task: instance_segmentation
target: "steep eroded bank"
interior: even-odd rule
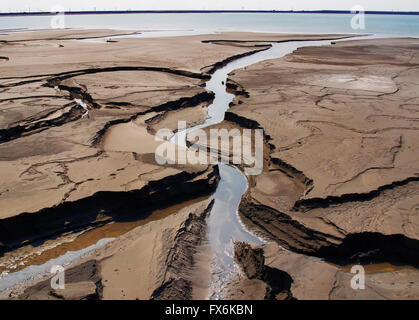
[[[45,31],[30,32],[31,39],[25,39],[26,33],[5,34],[2,46],[9,59],[2,64],[0,89],[2,93],[0,127],[1,172],[3,179],[0,190],[1,222],[3,230],[1,248],[6,262],[16,261],[14,249],[25,249],[49,242],[50,238],[81,232],[107,224],[146,217],[153,210],[209,193],[214,189],[218,180],[216,168],[203,166],[158,166],[154,161],[154,136],[156,125],[174,127],[171,119],[184,117],[187,107],[189,126],[205,120],[205,108],[214,96],[203,89],[203,83],[208,77],[207,72],[212,72],[229,61],[251,54],[255,50],[267,49],[269,41],[287,41],[292,38],[286,35],[252,34],[264,44],[246,41],[247,34],[232,34],[214,35],[215,38],[224,37],[225,46],[215,46],[203,36],[186,37],[174,39],[125,39],[107,44],[107,51],[100,43],[72,42],[82,37],[75,31],[56,31],[56,37]],[[121,145],[132,132],[139,139],[121,150]],[[235,44],[234,37],[242,38],[243,45]],[[121,129],[124,134],[120,137],[111,133]],[[139,56],[136,49],[140,43],[143,51]],[[87,283],[81,288],[93,289]],[[165,55],[156,58],[156,51]],[[185,56],[185,46],[189,52]],[[168,62],[166,54],[171,57]]]
[[[316,291],[315,286],[310,289],[313,298],[320,295],[322,299],[351,298],[395,298],[399,296],[414,297],[419,292],[415,283],[419,258],[418,181],[418,144],[416,123],[418,64],[419,44],[416,39],[372,40],[339,42],[331,46],[301,48],[282,59],[263,62],[230,74],[231,89],[247,93],[238,96],[232,104],[226,120],[243,127],[263,128],[267,142],[265,147],[270,156],[260,177],[251,177],[249,189],[240,206],[240,213],[245,223],[258,230],[281,246],[299,254],[293,266],[286,265],[286,253],[271,258],[282,262],[282,270],[290,273],[294,280],[299,277],[295,298],[311,298],[299,289],[311,280],[302,271],[302,262],[318,259],[315,269],[326,271],[319,281],[331,281],[330,287]],[[325,260],[337,265],[365,264],[390,264],[400,269],[400,283],[390,289],[382,290],[389,283],[394,282],[395,276],[378,267],[379,276],[371,275],[377,282],[360,295],[350,288],[350,274],[341,273],[336,281],[337,268],[327,276],[330,266]],[[381,296],[373,292],[376,289],[382,292]],[[404,53],[394,58],[394,52]],[[308,255],[319,258],[303,258]]]

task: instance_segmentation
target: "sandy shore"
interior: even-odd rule
[[[328,47],[303,48],[284,58],[259,63],[230,75],[230,90],[248,92],[237,96],[221,127],[248,127],[250,123],[264,129],[266,135],[265,166],[262,175],[249,178],[250,187],[240,206],[240,213],[246,224],[274,241],[263,249],[267,269],[252,283],[245,274],[235,285],[248,287],[251,296],[232,296],[242,298],[357,298],[347,287],[348,271],[339,271],[342,266],[356,262],[393,264],[413,267],[403,272],[399,285],[384,290],[381,295],[387,298],[417,297],[418,207],[418,144],[417,133],[418,41],[414,39],[344,41]],[[147,219],[154,211],[212,194],[219,180],[217,166],[191,165],[160,166],[154,161],[155,133],[162,128],[176,129],[178,120],[185,120],[189,126],[201,123],[206,119],[206,108],[214,96],[203,87],[214,70],[235,58],[268,48],[270,42],[316,39],[335,39],[337,35],[305,35],[230,33],[169,38],[115,38],[115,42],[91,42],[78,40],[122,34],[116,30],[66,30],[53,31],[16,32],[0,36],[0,87],[0,168],[0,270],[7,270],[11,260],[24,261],[34,253],[34,242],[52,245],[47,241],[54,235],[59,243],[69,234],[131,219]],[[28,289],[20,298],[88,298],[121,299],[178,298],[187,299],[204,297],[209,264],[205,243],[205,219],[211,200],[205,200],[138,227],[71,266],[74,274],[81,268],[95,277],[75,277],[67,296],[49,290],[47,281]],[[301,265],[314,259],[313,270],[322,274],[320,281],[332,284],[318,288]],[[286,273],[294,283],[282,293],[271,278]],[[386,286],[395,274],[386,271],[375,278],[378,286]],[[24,285],[12,292],[12,298],[25,290]],[[376,298],[371,290],[360,298]],[[268,297],[261,293],[267,288],[272,288]],[[284,254],[276,244],[290,250]]]
[[[230,75],[231,83],[239,83],[249,95],[238,97],[226,116],[225,126],[250,124],[264,129],[270,154],[263,174],[251,179],[251,186],[240,206],[240,213],[250,226],[255,224],[278,245],[297,253],[282,250],[273,244],[265,248],[267,266],[286,271],[294,280],[291,291],[296,299],[417,299],[419,293],[417,280],[418,276],[419,221],[418,214],[418,175],[419,141],[417,135],[418,87],[419,43],[418,39],[379,39],[339,42],[331,46],[301,48],[285,58],[259,63]],[[367,290],[353,291],[349,285],[351,278],[350,267],[341,267],[362,263],[373,272],[367,276]]]

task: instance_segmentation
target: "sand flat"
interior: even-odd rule
[[[0,47],[7,59],[0,66],[0,122],[2,130],[0,134],[0,222],[1,226],[0,250],[8,250],[29,243],[45,231],[64,232],[83,222],[90,226],[118,219],[121,212],[147,213],[149,200],[154,207],[172,201],[186,201],[212,192],[217,184],[217,169],[213,166],[159,166],[155,163],[153,151],[157,146],[154,136],[157,130],[166,127],[174,129],[176,121],[184,118],[190,126],[204,121],[206,107],[214,97],[203,86],[212,70],[237,56],[264,49],[273,41],[338,38],[337,35],[305,35],[230,33],[169,38],[121,38],[109,43],[77,41],[82,38],[117,34],[113,31],[41,31],[0,35]],[[417,115],[418,43],[416,39],[381,39],[343,42],[330,46],[302,48],[281,59],[265,61],[234,72],[229,77],[250,95],[237,97],[229,111],[229,120],[218,125],[246,127],[243,119],[254,121],[268,133],[264,172],[258,177],[249,177],[249,189],[240,206],[240,213],[248,224],[292,252],[282,260],[281,253],[267,250],[268,266],[288,273],[296,279],[291,291],[298,298],[318,297],[324,299],[351,298],[345,285],[348,276],[326,262],[310,259],[314,255],[329,259],[321,248],[328,248],[333,256],[343,260],[354,257],[363,261],[375,261],[377,249],[391,262],[401,257],[403,264],[414,265],[419,238],[417,214],[418,162]],[[204,238],[207,203],[199,208],[189,209],[135,229],[130,235],[96,253],[103,272],[94,271],[105,287],[99,298],[174,298],[179,291],[185,299],[197,296],[191,274],[198,274],[192,263],[194,254],[180,245],[178,234],[191,238],[198,247]],[[405,287],[417,274],[404,271],[398,275],[402,283],[394,289],[387,288],[388,272],[374,278],[376,286],[385,297],[395,297],[402,294],[415,298],[417,290]],[[267,284],[246,282],[245,287],[257,286],[251,297],[262,298]],[[75,285],[78,297],[83,297],[79,290],[92,293],[90,279],[83,279],[80,286]],[[317,273],[324,284],[317,292],[309,283]],[[163,271],[163,258],[171,256],[171,267]],[[188,268],[182,269],[176,257],[188,260]],[[169,286],[158,295],[155,290],[170,282]],[[190,222],[194,226],[185,233],[180,232]],[[316,272],[309,276],[304,275],[308,266]],[[85,108],[76,103],[75,98],[84,102]],[[198,268],[208,270],[208,262]],[[370,294],[359,298],[377,298]],[[92,254],[85,259],[97,260]]]

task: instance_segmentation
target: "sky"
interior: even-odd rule
[[[90,0],[92,1],[81,0],[1,0],[0,5],[0,12],[37,11],[57,11],[53,9],[57,5],[67,10],[142,10],[249,10],[322,10],[326,9],[333,10],[349,10],[356,5],[360,5],[367,10],[390,11],[419,11],[419,0],[312,0],[146,0]]]

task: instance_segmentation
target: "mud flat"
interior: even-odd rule
[[[270,42],[342,38],[338,35],[315,36],[233,33],[155,39],[119,38],[114,42],[83,42],[78,39],[117,35],[118,31],[44,31],[2,35],[0,46],[3,58],[0,67],[0,255],[0,266],[11,275],[44,262],[30,257],[41,253],[42,257],[56,258],[55,250],[62,254],[84,243],[83,236],[96,240],[97,235],[117,238],[67,264],[68,290],[50,290],[48,275],[41,275],[17,284],[0,293],[2,298],[41,299],[184,299],[205,298],[210,284],[210,256],[207,240],[207,218],[213,205],[211,197],[220,179],[217,166],[195,165],[158,165],[154,159],[155,133],[161,128],[176,129],[177,120],[186,120],[188,127],[205,122],[207,108],[215,94],[205,90],[205,83],[214,71],[234,60],[271,47]],[[265,61],[231,73],[227,89],[237,95],[219,127],[263,128],[265,133],[264,172],[249,179],[249,186],[239,206],[242,222],[270,242],[265,245],[236,244],[235,258],[243,273],[230,284],[230,297],[244,299],[342,299],[365,298],[381,299],[418,298],[419,225],[418,214],[418,140],[417,135],[419,44],[418,39],[380,39],[340,42],[329,46],[301,48],[282,59]],[[350,288],[350,266],[359,263],[367,266],[367,290],[355,291]]]
[[[49,275],[40,275],[32,281],[15,286],[13,291],[7,291],[2,294],[12,293],[12,298],[19,294],[18,299],[149,299],[191,299],[193,287],[199,294],[202,281],[206,280],[204,275],[193,272],[197,268],[202,269],[200,256],[193,256],[190,251],[196,251],[199,245],[204,245],[205,237],[205,219],[212,205],[211,200],[203,200],[173,212],[165,218],[149,222],[130,231],[91,253],[84,256],[66,267],[66,288],[62,290],[51,290]]]
[[[84,42],[78,40],[118,35],[122,33],[114,30],[66,30],[54,31],[15,32],[1,35],[0,48],[3,58],[0,67],[0,170],[2,178],[0,185],[0,262],[2,270],[10,273],[41,262],[30,257],[76,239],[87,232],[110,224],[149,219],[154,211],[209,195],[216,189],[219,178],[217,166],[185,165],[159,166],[154,159],[154,133],[161,127],[173,128],[178,119],[186,120],[189,126],[204,122],[206,117],[206,107],[213,98],[213,94],[205,90],[204,85],[211,72],[233,60],[270,47],[270,42],[324,38],[331,39],[342,37],[338,35],[313,36],[235,33],[157,39],[119,38],[114,42]],[[142,276],[143,271],[125,272],[127,288],[119,291],[125,280],[113,274],[118,268],[110,257],[124,251],[120,238],[111,243],[119,249],[96,253],[110,264],[87,260],[86,265],[75,265],[70,274],[75,275],[68,293],[44,292],[39,288],[25,293],[22,298],[48,297],[67,299],[100,298],[187,298],[202,297],[206,288],[193,289],[195,281],[191,278],[198,260],[205,266],[205,219],[210,203],[208,199],[202,206],[176,210],[180,216],[170,214],[129,231],[139,235],[126,241],[130,243],[136,238],[140,246],[161,243],[151,256],[168,257],[172,255],[173,271],[162,271],[157,278],[150,274],[138,290],[129,286],[131,277]],[[173,254],[176,250],[176,258],[184,256],[190,267],[188,275],[183,274]],[[18,291],[8,290],[3,297],[14,297],[23,291],[30,283],[23,283]],[[160,260],[154,260],[145,267],[158,270],[164,263]],[[101,275],[96,277],[76,277],[80,273],[78,267],[93,275],[100,271]],[[172,231],[152,231],[148,228],[155,224]],[[165,234],[168,238],[152,241],[154,233]],[[133,266],[145,257],[136,257],[132,262]],[[193,247],[183,237],[194,238]],[[75,249],[70,244],[66,250]]]
[[[263,174],[250,178],[248,191],[241,202],[239,212],[246,224],[260,229],[273,242],[261,248],[266,266],[287,273],[292,279],[289,294],[298,299],[417,299],[419,295],[418,277],[419,243],[419,137],[418,139],[419,39],[381,39],[337,42],[329,46],[301,48],[281,59],[265,61],[230,74],[229,88],[246,94],[238,95],[226,115],[225,127],[240,126],[264,129],[268,156]],[[365,265],[366,273],[366,290],[352,290],[350,284],[353,274],[348,271],[353,264]],[[261,285],[262,276],[254,280],[254,288],[259,290],[258,297],[264,297],[267,284]],[[245,272],[242,280],[248,287],[250,278]]]

